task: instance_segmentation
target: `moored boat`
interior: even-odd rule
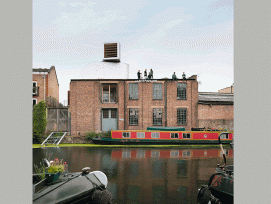
[[[108,144],[129,145],[141,144],[154,145],[170,145],[191,144],[216,144],[219,136],[221,133],[221,140],[223,144],[231,144],[233,137],[233,132],[211,131],[210,130],[206,131],[187,131],[179,130],[175,128],[160,129],[154,129],[148,128],[148,130],[117,130],[111,131],[111,138],[98,136],[92,139],[93,143],[98,144],[104,144],[104,145]]]
[[[44,203],[42,204],[65,203],[85,203],[83,204],[92,203],[112,203],[112,196],[110,192],[106,189],[108,182],[106,175],[102,171],[97,171],[89,172],[90,167],[82,168],[82,172],[69,173],[55,174],[57,175],[56,179],[51,180],[51,178],[49,177],[42,180],[38,179],[38,175],[33,175],[33,204],[37,204]]]

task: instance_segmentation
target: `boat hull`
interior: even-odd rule
[[[157,139],[119,139],[105,138],[102,137],[98,138],[93,138],[92,140],[94,144],[109,145],[204,145],[217,144],[217,140],[187,140],[181,139],[183,140],[177,139],[177,140]],[[222,144],[229,144],[233,141],[231,140],[222,140]]]

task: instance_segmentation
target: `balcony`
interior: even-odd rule
[[[33,87],[33,96],[39,96],[39,87]]]

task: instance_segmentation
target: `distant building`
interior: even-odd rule
[[[48,97],[50,98],[54,98],[58,103],[59,101],[59,85],[55,68],[54,66],[53,67],[52,65],[50,69],[44,68],[33,68],[32,70],[33,94],[32,93],[33,106],[43,100],[44,102]]]
[[[219,128],[223,129],[227,129],[231,131],[235,130],[234,129],[234,94],[230,93],[218,93],[214,92],[206,93],[201,92],[199,93],[198,102],[198,127],[212,128],[219,129]]]
[[[232,86],[224,88],[220,90],[217,91],[220,93],[234,93],[234,85],[232,85]]]
[[[147,80],[127,79],[75,79],[70,82],[69,100],[71,116],[71,135],[83,135],[89,131],[93,131],[97,132],[121,129],[137,130],[146,129],[150,126],[174,127],[178,126],[185,127],[188,131],[193,127],[197,127],[197,116],[198,88],[197,75],[186,79],[179,79],[175,81],[168,79]]]

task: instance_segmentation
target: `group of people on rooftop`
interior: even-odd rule
[[[144,79],[153,79],[153,71],[151,68],[149,73],[147,76],[147,69],[145,69],[144,73]],[[142,78],[143,78],[141,75],[143,74],[139,72],[141,71],[139,69],[137,73],[138,80]],[[172,76],[172,80],[177,80],[177,75],[176,77],[175,71]],[[186,79],[186,76],[184,72],[183,73],[182,78],[185,79]]]
[[[147,69],[145,69],[144,74],[144,79],[153,79],[153,71],[151,68],[149,73],[147,76]],[[142,72],[141,74],[139,69],[137,73],[138,79],[139,79],[143,78],[141,76]]]

